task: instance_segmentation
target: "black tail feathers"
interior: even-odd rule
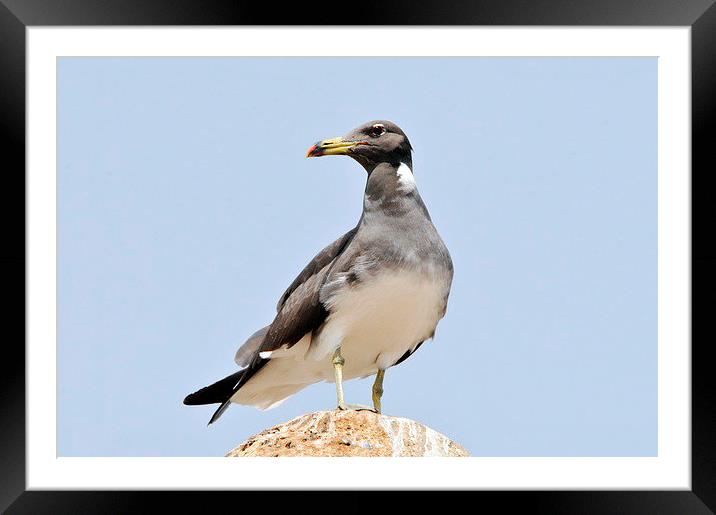
[[[219,403],[220,405],[214,413],[209,422],[210,425],[219,418],[231,403],[231,399],[236,392],[262,368],[269,360],[267,359],[261,359],[257,356],[253,362],[248,367],[238,371],[222,379],[187,396],[183,402],[186,405],[201,405]]]
[[[183,402],[186,405],[202,405],[218,403],[226,403],[236,391],[236,387],[241,380],[246,370],[242,369],[214,383],[186,396]]]

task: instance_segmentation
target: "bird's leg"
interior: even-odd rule
[[[337,395],[338,409],[344,410],[346,407],[344,399],[344,395],[342,381],[342,371],[345,361],[340,352],[340,346],[334,352],[332,361],[334,369],[335,382]]]
[[[372,389],[372,398],[375,412],[379,414],[381,413],[381,399],[383,392],[383,381],[385,373],[385,369],[378,369],[375,380]]]
[[[336,388],[338,407],[341,410],[362,410],[375,411],[371,408],[366,406],[346,404],[344,399],[343,384],[343,365],[346,363],[340,352],[340,347],[333,353],[332,363],[334,367],[334,373]]]

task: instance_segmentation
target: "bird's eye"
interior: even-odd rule
[[[369,133],[371,137],[378,137],[385,133],[386,131],[385,126],[381,124],[378,124],[374,125],[370,128]]]

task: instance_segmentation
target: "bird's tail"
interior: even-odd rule
[[[219,403],[220,405],[214,413],[209,423],[210,424],[216,421],[231,403],[231,399],[234,394],[242,383],[243,376],[248,369],[242,369],[214,383],[186,396],[183,402],[186,405],[202,405]]]

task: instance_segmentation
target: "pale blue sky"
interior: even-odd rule
[[[637,456],[657,454],[657,60],[650,58],[354,58],[61,58],[58,63],[58,449],[61,456],[220,456],[253,433],[303,413],[335,407],[334,385],[316,384],[268,412],[233,405],[215,425],[205,426],[214,407],[185,407],[180,401],[188,393],[234,371],[233,354],[245,337],[271,320],[279,295],[316,251],[354,225],[360,215],[365,172],[349,158],[304,159],[305,150],[318,139],[340,135],[363,122],[378,118],[392,119],[406,131],[414,147],[414,169],[419,189],[454,259],[455,276],[447,314],[433,340],[385,377],[384,412],[416,419],[453,438],[477,456]],[[346,383],[348,402],[370,403],[370,379]]]

